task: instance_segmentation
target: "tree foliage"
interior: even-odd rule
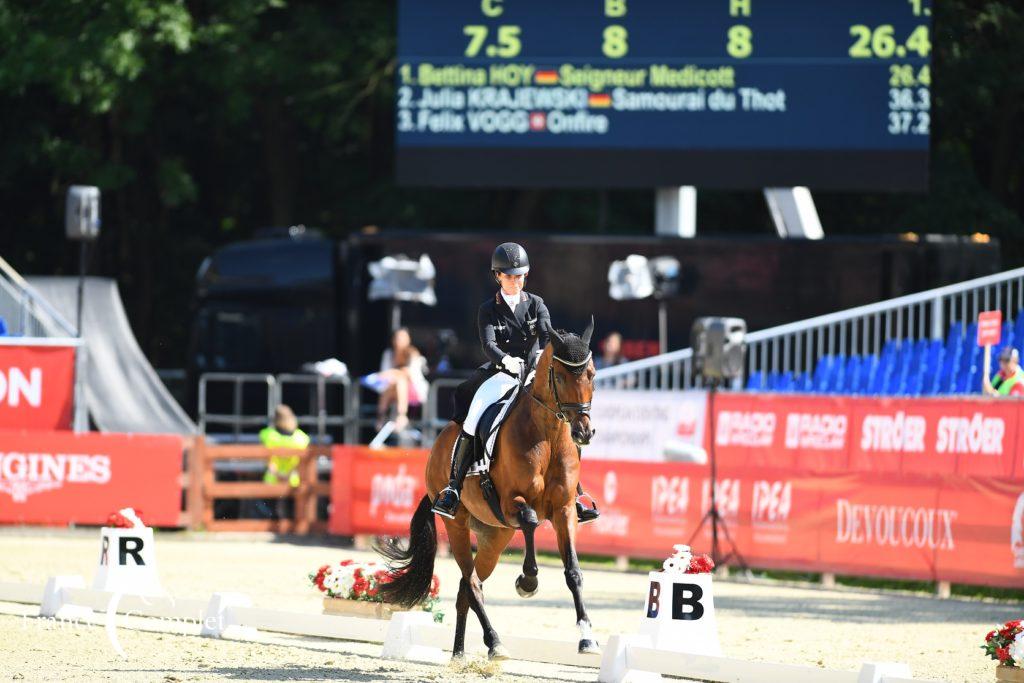
[[[496,228],[650,234],[653,220],[653,196],[645,191],[427,191],[396,187],[391,173],[396,3],[367,0],[306,1],[261,0],[0,0],[0,194],[6,226],[0,232],[0,253],[26,273],[75,272],[76,258],[62,231],[64,190],[71,183],[97,184],[103,191],[103,235],[91,270],[118,278],[138,337],[156,364],[182,364],[193,275],[200,260],[219,244],[245,237],[261,226],[306,223],[339,237],[364,225],[458,230]],[[929,195],[816,194],[827,233],[902,232],[992,233],[1002,238],[1008,266],[1022,261],[1024,193],[1021,188],[1024,75],[1024,8],[1013,0],[935,2],[932,191]],[[770,218],[758,193],[702,192],[698,214],[703,234],[767,232]]]

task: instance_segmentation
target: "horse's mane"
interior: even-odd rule
[[[574,333],[563,330],[557,330],[558,337],[552,334],[550,339],[555,356],[572,364],[583,363],[591,353],[589,346],[581,337]],[[574,374],[580,374],[586,370],[587,364],[582,364],[575,367],[567,366],[565,368]]]

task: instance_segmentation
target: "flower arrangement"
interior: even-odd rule
[[[393,579],[386,567],[374,562],[359,563],[353,560],[345,560],[335,564],[325,564],[314,573],[309,574],[310,583],[330,598],[383,603],[379,588]],[[444,616],[437,608],[439,604],[439,579],[435,574],[432,578],[429,596],[422,604],[422,610],[433,613],[435,621],[440,621]]]
[[[985,638],[985,643],[981,646],[992,659],[996,660],[1002,665],[1008,667],[1019,667],[1024,664],[1024,627],[1021,620],[1013,620],[1005,623],[1005,625],[989,632]]]
[[[144,528],[145,524],[141,519],[141,512],[132,508],[124,508],[109,514],[107,521],[106,526],[118,528]]]
[[[704,573],[711,573],[714,569],[715,565],[712,559],[706,554],[692,555],[689,545],[673,545],[675,553],[663,562],[663,571],[675,573],[693,574]]]

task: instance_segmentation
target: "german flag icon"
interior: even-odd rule
[[[593,108],[609,108],[611,105],[611,95],[604,93],[593,93],[588,95],[588,105]]]
[[[557,71],[553,70],[538,70],[535,75],[535,82],[539,85],[557,85],[559,80]]]

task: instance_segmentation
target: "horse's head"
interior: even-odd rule
[[[558,417],[570,424],[573,441],[581,446],[588,445],[595,432],[591,425],[590,408],[594,386],[595,369],[589,345],[595,323],[592,317],[590,323],[582,335],[549,328],[551,350],[548,364],[547,378]]]

